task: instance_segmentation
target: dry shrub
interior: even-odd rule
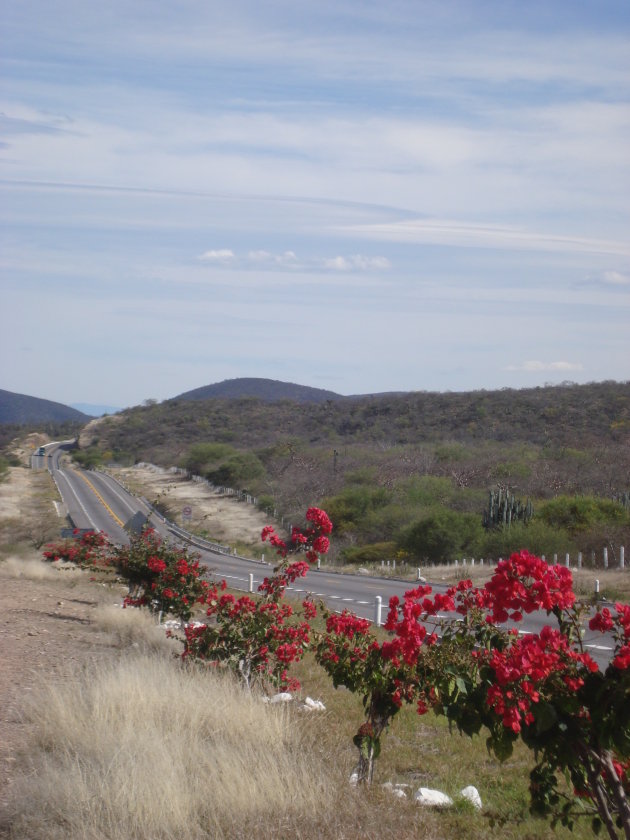
[[[9,556],[0,563],[0,569],[4,576],[17,579],[21,578],[34,581],[60,581],[59,574],[60,570],[80,574],[80,570],[72,564],[68,564],[56,563],[53,565],[40,559],[26,558],[21,558],[13,556]]]
[[[0,830],[13,840],[205,840],[212,838],[298,838],[400,840],[420,836],[428,840],[442,836],[434,816],[379,790],[366,792],[349,787],[345,768],[347,744],[339,745],[339,731],[326,716],[263,704],[259,696],[247,694],[233,679],[179,664],[173,657],[134,655],[100,668],[93,666],[68,683],[44,686],[28,704],[24,715],[34,734],[11,789],[10,809]]]
[[[134,647],[146,652],[179,652],[182,646],[174,639],[170,639],[166,636],[165,627],[157,624],[155,619],[147,610],[136,608],[124,608],[109,604],[104,604],[95,609],[94,620],[99,629],[109,634],[113,639],[115,646],[123,648]]]
[[[74,684],[48,685],[26,709],[27,721],[34,726],[36,740],[24,775],[16,786],[11,837],[36,840],[107,838],[111,840],[231,837],[238,822],[269,818],[278,813],[310,816],[331,796],[329,779],[321,767],[315,772],[297,727],[292,726],[287,710],[265,706],[259,699],[243,692],[233,681],[191,668],[187,670],[165,657],[137,656],[78,676]]]

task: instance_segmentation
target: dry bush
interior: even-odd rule
[[[123,608],[110,604],[103,604],[95,610],[94,620],[99,629],[109,634],[112,638],[115,645],[121,648],[134,647],[146,652],[152,651],[166,653],[175,653],[180,652],[182,645],[175,640],[167,637],[164,626],[157,625],[155,618],[146,610],[137,608]]]
[[[265,707],[257,698],[244,694],[232,680],[217,679],[216,675],[182,667],[166,658],[146,656],[123,659],[120,663],[79,675],[73,685],[47,686],[29,706],[25,714],[35,729],[36,744],[30,756],[30,768],[17,786],[12,834],[13,838],[65,838],[125,838],[203,838],[232,836],[233,824],[278,813],[312,815],[330,795],[330,782],[321,767],[315,775],[299,734],[283,709]]]
[[[72,564],[58,562],[54,564],[32,557],[26,557],[22,558],[10,555],[0,562],[0,569],[4,576],[16,579],[21,578],[34,581],[60,581],[60,572],[70,572],[74,577],[82,574],[81,570]]]

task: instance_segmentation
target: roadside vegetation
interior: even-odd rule
[[[141,840],[189,837],[198,840],[247,837],[346,838],[486,838],[494,836],[506,839],[592,837],[591,822],[577,820],[572,832],[529,813],[531,752],[518,741],[510,757],[501,762],[487,750],[484,737],[453,736],[444,717],[418,716],[413,706],[403,706],[387,730],[371,788],[350,786],[349,779],[358,759],[353,737],[366,719],[360,696],[349,688],[335,687],[311,651],[295,662],[295,676],[303,686],[296,696],[322,699],[326,712],[306,712],[294,702],[282,708],[263,703],[257,687],[248,691],[228,673],[182,664],[178,643],[165,639],[147,612],[114,608],[106,599],[121,601],[121,585],[112,580],[112,571],[92,569],[74,574],[92,576],[102,604],[94,618],[94,629],[105,630],[118,654],[110,664],[79,665],[72,679],[44,683],[24,705],[24,720],[30,736],[16,762],[9,806],[0,821],[0,832],[12,840],[66,839]],[[433,810],[396,798],[382,785],[389,782],[441,789],[457,799],[454,808]],[[459,790],[472,783],[480,790],[484,806],[482,813],[457,797]],[[169,557],[157,570],[153,546],[146,564],[151,573],[169,572]],[[71,588],[72,577],[49,562],[44,567]],[[19,576],[22,561],[18,554],[2,571]],[[30,567],[25,570],[24,584],[39,576]],[[391,638],[382,630],[376,634],[380,645]],[[325,625],[317,618],[314,629],[322,633]],[[46,507],[41,498],[33,513]],[[240,595],[225,592],[236,604]]]

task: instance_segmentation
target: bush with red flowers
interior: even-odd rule
[[[310,563],[315,562],[319,555],[328,551],[328,536],[332,530],[332,524],[325,512],[317,508],[308,508],[306,515],[307,525],[302,529],[294,527],[289,541],[279,538],[272,526],[265,526],[260,537],[275,547],[280,560],[271,576],[265,578],[258,589],[260,595],[257,599],[246,595],[237,597],[225,592],[225,583],[210,588],[207,595],[207,625],[186,627],[184,657],[214,665],[222,665],[233,669],[249,688],[255,683],[266,684],[285,690],[298,690],[300,681],[289,676],[290,665],[299,661],[310,644],[311,632],[309,621],[317,613],[314,604],[308,600],[302,602],[301,607],[286,602],[285,595],[288,586],[307,573]],[[302,554],[308,562],[291,558]]]
[[[630,840],[630,611],[630,607],[620,604],[600,610],[588,621],[591,631],[612,632],[614,649],[610,664],[602,671],[584,646],[584,632],[590,609],[576,602],[570,571],[522,551],[499,563],[491,580],[480,590],[466,580],[446,592],[441,609],[454,610],[460,620],[442,622],[439,667],[428,667],[426,658],[418,657],[417,681],[419,712],[430,708],[443,715],[463,733],[471,735],[488,730],[487,746],[502,760],[510,756],[514,742],[519,739],[534,752],[536,763],[530,775],[531,808],[534,813],[550,815],[554,821],[570,827],[577,816],[591,817],[595,833],[603,826],[614,839],[619,827]],[[417,590],[406,593],[402,612],[393,598],[387,625],[413,662],[426,605]],[[524,614],[540,610],[554,616],[556,627],[545,625],[539,633],[519,633],[501,622],[520,622]],[[560,774],[570,780],[575,795],[568,795],[559,783]]]
[[[82,531],[75,529],[73,533],[73,539],[63,541],[56,543],[47,544],[43,553],[43,558],[51,562],[60,561],[70,562],[82,567],[87,567],[93,565],[106,565],[108,561],[111,545],[103,531]]]
[[[151,528],[131,537],[129,545],[116,548],[112,554],[112,562],[118,574],[128,581],[129,593],[124,602],[125,606],[146,606],[160,616],[170,613],[183,621],[188,621],[192,614],[193,605],[204,601],[209,585],[203,578],[198,555],[191,555],[185,547],[175,546],[164,540]]]

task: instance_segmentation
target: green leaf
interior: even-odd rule
[[[491,736],[488,738],[486,742],[488,750],[494,753],[500,762],[503,762],[511,756],[513,751],[513,742],[506,733],[503,737]]]
[[[468,693],[467,689],[467,685],[465,681],[462,677],[457,677],[456,679],[456,683],[457,687],[461,693],[465,695]]]
[[[555,724],[558,718],[555,708],[549,703],[542,701],[533,705],[532,710],[536,724],[536,732],[538,735],[551,729]]]

